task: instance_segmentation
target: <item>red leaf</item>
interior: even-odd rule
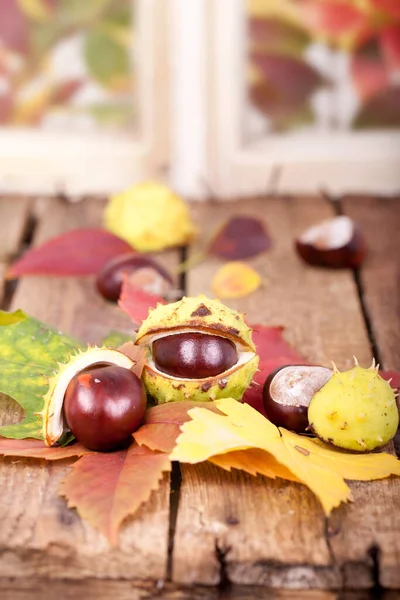
[[[385,28],[380,34],[380,42],[383,56],[389,70],[396,71],[400,69],[400,25]]]
[[[400,126],[400,87],[387,87],[387,88],[379,93],[368,99],[364,106],[361,109],[355,119],[353,125],[356,128],[394,128]]]
[[[212,240],[208,250],[209,253],[217,256],[231,260],[238,260],[254,256],[266,250],[270,247],[271,243],[270,239],[263,223],[261,220],[248,216],[235,216],[225,223]]]
[[[399,0],[371,0],[371,2],[375,7],[376,9],[384,11],[394,19],[400,19],[400,5]]]
[[[310,41],[309,35],[300,27],[282,20],[270,17],[258,17],[249,18],[248,24],[250,44],[254,47],[263,52],[273,52],[278,54],[293,55],[298,55],[302,53]]]
[[[381,59],[377,58],[361,56],[356,54],[351,58],[351,75],[356,88],[361,99],[365,100],[386,88],[389,82],[389,77],[384,64]]]
[[[68,498],[68,506],[75,507],[82,518],[86,519],[106,536],[113,545],[117,544],[119,527],[127,516],[132,514],[145,502],[150,498],[151,492],[159,487],[163,473],[170,470],[170,462],[167,454],[153,452],[144,446],[132,445],[130,448],[111,453],[99,453],[86,456],[77,461],[60,486],[59,494]]]
[[[0,5],[0,41],[8,48],[22,54],[27,54],[29,49],[29,24],[27,19],[23,12],[21,11],[18,0],[1,0]]]
[[[7,274],[8,278],[14,278],[23,275],[54,275],[63,276],[96,274],[105,263],[113,257],[133,250],[126,242],[105,230],[98,228],[83,228],[67,232],[50,240],[42,245],[27,251],[24,256],[13,264]]]
[[[157,295],[151,294],[139,288],[133,286],[130,281],[129,276],[125,275],[123,281],[121,295],[118,303],[120,308],[130,317],[135,324],[140,324],[143,320],[147,318],[148,314],[150,308],[155,308],[159,303],[164,304],[165,303],[162,297]]]
[[[389,370],[387,371],[381,371],[379,372],[382,377],[383,378],[388,381],[391,379],[390,384],[393,389],[397,389],[400,390],[400,372]]]
[[[306,362],[300,354],[286,342],[282,335],[284,327],[268,327],[261,325],[255,325],[254,328],[253,338],[260,358],[259,369],[255,376],[252,384],[245,393],[243,400],[261,413],[265,415],[262,396],[262,389],[267,376],[278,367],[290,364],[305,364]]]
[[[303,25],[312,31],[320,34],[334,37],[342,35],[347,35],[358,36],[368,28],[367,17],[365,13],[354,6],[347,0],[343,1],[331,0],[302,0],[299,4],[299,14]]]
[[[168,453],[172,452],[177,437],[180,433],[180,428],[182,424],[189,420],[188,411],[196,407],[206,408],[215,412],[219,412],[213,403],[198,403],[189,401],[187,402],[174,402],[156,406],[148,410],[146,416],[144,425],[133,434],[135,439],[138,444],[147,446],[150,449]]]
[[[76,443],[63,447],[49,447],[45,445],[43,441],[32,439],[8,439],[0,437],[0,455],[8,456],[34,458],[49,460],[60,460],[72,457],[78,457],[87,454],[93,454],[93,452]]]
[[[62,104],[66,102],[72,98],[75,94],[82,86],[85,80],[79,79],[70,79],[62,82],[58,84],[53,91],[51,100],[52,104]]]

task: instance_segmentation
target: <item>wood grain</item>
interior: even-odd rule
[[[216,583],[221,574],[219,556],[223,555],[224,568],[229,579],[236,584],[258,584],[276,587],[306,588],[311,587],[367,588],[374,586],[374,564],[369,552],[371,545],[378,544],[381,549],[381,580],[399,586],[395,578],[400,569],[395,537],[400,538],[397,526],[399,480],[350,484],[359,502],[335,511],[333,520],[327,521],[314,497],[303,486],[259,478],[258,482],[239,473],[225,474],[210,466],[184,466],[174,550],[174,581]],[[265,279],[265,288],[248,297],[229,303],[234,307],[247,313],[249,321],[270,324],[284,324],[287,328],[286,336],[302,352],[307,360],[328,364],[331,357],[341,368],[351,366],[354,353],[362,364],[370,364],[371,352],[353,277],[350,272],[334,272],[308,267],[298,259],[293,249],[293,238],[309,225],[333,214],[330,206],[317,199],[286,199],[281,198],[254,201],[228,206],[195,206],[194,212],[197,223],[205,229],[210,222],[216,227],[231,214],[244,213],[262,217],[267,224],[273,241],[273,249],[250,261]],[[220,261],[213,259],[198,265],[187,275],[189,295],[209,290],[212,276]]]
[[[13,577],[17,580],[36,576],[53,579],[109,578],[114,579],[163,579],[166,572],[169,517],[169,477],[165,477],[159,490],[152,495],[150,502],[122,527],[119,548],[111,549],[104,537],[86,522],[82,522],[74,510],[67,508],[66,500],[57,496],[58,487],[68,468],[67,463],[50,465],[40,461],[3,459],[0,464],[0,577]],[[98,298],[90,278],[72,278],[28,277],[21,280],[11,308],[21,307],[34,316],[82,339],[97,341],[113,327],[130,331],[130,321],[115,307]],[[35,243],[39,243],[60,232],[78,226],[96,225],[99,221],[103,205],[96,200],[70,206],[62,201],[48,200],[38,205],[39,224],[35,236]],[[17,416],[12,408],[6,414]]]
[[[0,197],[0,224],[1,228],[0,245],[0,261],[6,261],[15,255],[20,245],[26,226],[31,204],[31,199],[22,197]]]
[[[367,241],[369,253],[360,273],[366,308],[371,319],[372,332],[378,346],[383,368],[400,370],[400,218],[400,198],[349,197],[342,200],[342,210],[360,224]]]

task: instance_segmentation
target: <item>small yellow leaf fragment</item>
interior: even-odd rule
[[[237,261],[233,261],[223,265],[218,269],[213,278],[212,284],[212,288],[215,295],[220,298],[235,298],[245,296],[253,292],[261,285],[261,277],[252,267],[243,262]]]

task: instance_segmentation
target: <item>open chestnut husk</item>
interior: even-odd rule
[[[270,373],[265,382],[263,389],[263,401],[266,414],[269,420],[276,425],[300,433],[305,433],[309,425],[308,416],[308,407],[316,392],[320,390],[332,376],[332,370],[321,366],[299,365],[285,365]]]
[[[96,286],[99,293],[107,300],[117,302],[120,296],[124,275],[135,277],[135,285],[148,292],[162,296],[166,296],[173,283],[171,275],[155,260],[148,256],[135,253],[128,253],[114,258],[107,262],[97,275],[96,280]]]
[[[361,231],[358,225],[351,220],[348,216],[338,216],[331,219],[325,220],[307,229],[296,241],[296,248],[298,253],[304,261],[311,265],[333,268],[356,268],[360,266],[364,259],[366,254],[366,245]]]

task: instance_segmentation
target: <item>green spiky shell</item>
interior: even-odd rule
[[[190,379],[177,379],[156,371],[145,365],[142,378],[147,390],[152,397],[156,399],[159,404],[169,402],[176,402],[190,400],[197,402],[206,402],[221,398],[230,397],[240,401],[244,393],[250,384],[258,367],[259,357],[255,354],[254,357],[246,363],[235,369],[224,373],[218,376],[200,380]]]
[[[251,335],[252,331],[245,323],[243,315],[225,305],[218,300],[210,299],[203,295],[195,297],[185,297],[181,300],[174,303],[163,305],[159,304],[155,309],[150,309],[148,317],[143,322],[137,334],[136,343],[143,344],[147,342],[149,338],[161,332],[179,328],[186,328],[199,329],[221,335],[239,343],[250,350],[254,352],[255,348]]]
[[[399,415],[393,390],[388,382],[383,379],[375,368],[365,369],[357,365],[350,370],[345,372],[335,371],[331,378],[314,396],[309,406],[308,417],[312,429],[320,439],[341,448],[354,451],[365,452],[371,451],[389,442],[395,435],[399,421]]]
[[[105,363],[119,366],[130,369],[134,366],[133,361],[123,353],[116,350],[103,347],[90,347],[83,351],[79,351],[75,354],[71,355],[66,363],[57,363],[57,369],[49,380],[49,385],[48,390],[44,397],[44,407],[42,412],[37,415],[42,418],[42,423],[43,437],[46,445],[51,446],[57,444],[68,429],[63,417],[63,404],[65,392],[72,378],[78,373],[92,365]]]

